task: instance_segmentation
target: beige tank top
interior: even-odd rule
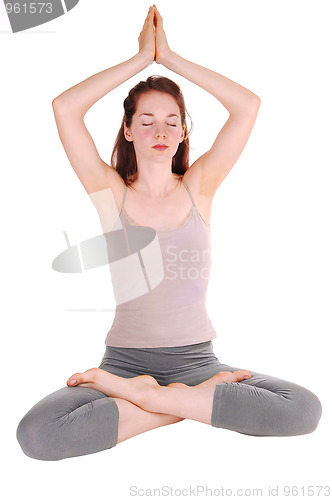
[[[117,304],[113,323],[107,334],[105,344],[109,346],[142,348],[147,347],[166,347],[188,345],[207,341],[216,338],[216,331],[212,324],[206,309],[206,300],[211,264],[211,241],[210,226],[205,223],[195,204],[188,185],[182,180],[192,201],[192,207],[184,223],[180,226],[164,230],[156,231],[156,242],[160,251],[163,273],[157,284],[148,287],[131,300],[127,300]],[[125,229],[130,226],[144,229],[144,226],[138,226],[126,213],[124,206],[127,189],[126,185],[118,220],[113,229],[121,226]],[[145,275],[149,273],[154,264],[146,251]],[[123,273],[116,277],[118,281],[122,279]],[[135,287],[136,281],[130,285],[131,289]],[[145,263],[140,255],[143,268]],[[131,265],[129,260],[126,269]]]

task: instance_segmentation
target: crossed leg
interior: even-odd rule
[[[71,385],[71,379],[75,377],[77,386],[95,388],[111,397],[129,401],[146,412],[169,415],[183,419],[189,419],[251,435],[262,436],[291,436],[310,433],[317,427],[322,411],[321,404],[317,396],[307,389],[294,383],[254,372],[250,374],[247,370],[221,371],[202,383],[191,386],[181,383],[173,383],[166,386],[160,386],[156,379],[149,375],[142,375],[128,379],[122,378],[98,368],[94,368],[82,373],[75,373],[66,384]]]
[[[185,373],[180,380],[192,384],[195,380],[198,385],[188,385],[178,382],[161,386],[153,376],[145,375],[124,378],[95,367],[83,373],[75,373],[76,383],[67,382],[67,386],[45,397],[30,409],[20,422],[17,429],[17,437],[25,455],[42,460],[56,460],[93,453],[111,448],[117,443],[151,429],[178,422],[186,418],[246,434],[261,436],[290,436],[312,432],[318,424],[322,410],[319,399],[310,391],[296,384],[267,375],[251,372],[220,364],[210,370],[217,374],[199,384],[200,375]],[[217,368],[226,370],[216,373]],[[176,380],[175,374],[171,380]]]
[[[118,435],[117,443],[124,441],[137,435],[150,430],[167,425],[173,424],[184,420],[183,418],[167,414],[150,412],[143,409],[131,402],[127,400],[119,398],[113,398],[116,403],[119,410]]]
[[[120,377],[98,368],[93,368],[81,373],[74,373],[67,382],[68,386],[79,386],[97,389],[115,400],[119,408],[119,437],[118,442],[155,427],[177,422],[186,418],[211,425],[211,418],[214,393],[217,384],[228,382],[237,382],[252,377],[247,370],[240,370],[233,372],[219,372],[209,379],[193,387],[182,383],[173,383],[161,387],[153,376],[145,375],[129,378]]]
[[[179,422],[191,414],[187,410],[178,412],[174,406],[172,415],[166,399],[159,400],[159,396],[167,391],[167,397],[172,396],[170,403],[175,404],[184,388],[187,392],[190,387],[184,384],[169,384],[169,387],[161,387],[153,377],[146,375],[130,378],[119,377],[100,369],[91,369],[86,372],[77,374],[77,385],[71,387],[69,383],[64,387],[48,395],[38,402],[23,416],[17,428],[17,439],[26,456],[41,460],[59,460],[94,453],[111,448],[120,442],[139,434],[155,428]],[[155,398],[155,405],[151,408],[151,400]]]

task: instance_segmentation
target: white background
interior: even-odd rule
[[[279,498],[283,498],[282,486],[329,485],[329,466],[324,452],[331,442],[330,352],[331,318],[331,138],[330,6],[328,1],[207,0],[203,2],[163,0],[157,2],[171,49],[190,60],[221,73],[258,94],[262,103],[257,120],[244,152],[215,195],[211,218],[213,273],[209,288],[208,311],[219,336],[213,346],[221,362],[290,380],[311,389],[321,400],[324,414],[316,431],[309,435],[280,438],[247,436],[188,420],[136,436],[105,452],[54,462],[37,461],[24,455],[16,439],[16,428],[23,415],[40,399],[63,386],[72,373],[98,366],[105,351],[104,341],[114,313],[97,310],[116,307],[107,273],[102,269],[78,275],[56,273],[51,266],[54,257],[66,248],[63,231],[67,231],[70,243],[101,233],[96,211],[69,163],[58,136],[51,103],[61,92],[94,74],[132,57],[138,50],[137,40],[150,3],[132,0],[124,2],[82,0],[71,12],[45,25],[18,34],[0,33],[1,67],[1,125],[2,305],[2,378],[1,447],[7,470],[4,483],[8,482],[7,498],[57,499],[62,498],[132,498],[128,488],[135,485],[145,489],[166,485],[181,489],[202,484],[212,489],[263,488],[267,497],[269,487],[279,486]],[[114,141],[122,119],[122,103],[132,85],[152,74],[166,75],[181,85],[193,123],[191,162],[208,150],[229,114],[212,96],[185,79],[155,63],[97,102],[86,116],[86,123],[101,157],[109,163]],[[67,310],[95,308],[94,312]],[[308,498],[301,490],[298,498]]]

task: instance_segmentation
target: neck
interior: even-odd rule
[[[152,198],[165,198],[178,184],[179,174],[172,173],[171,169],[171,165],[160,164],[146,165],[142,166],[138,166],[138,175],[136,181],[131,185],[138,191]]]

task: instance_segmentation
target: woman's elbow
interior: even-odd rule
[[[261,103],[261,100],[259,96],[253,93],[252,92],[252,97],[251,99],[253,110],[258,111],[259,108]]]

